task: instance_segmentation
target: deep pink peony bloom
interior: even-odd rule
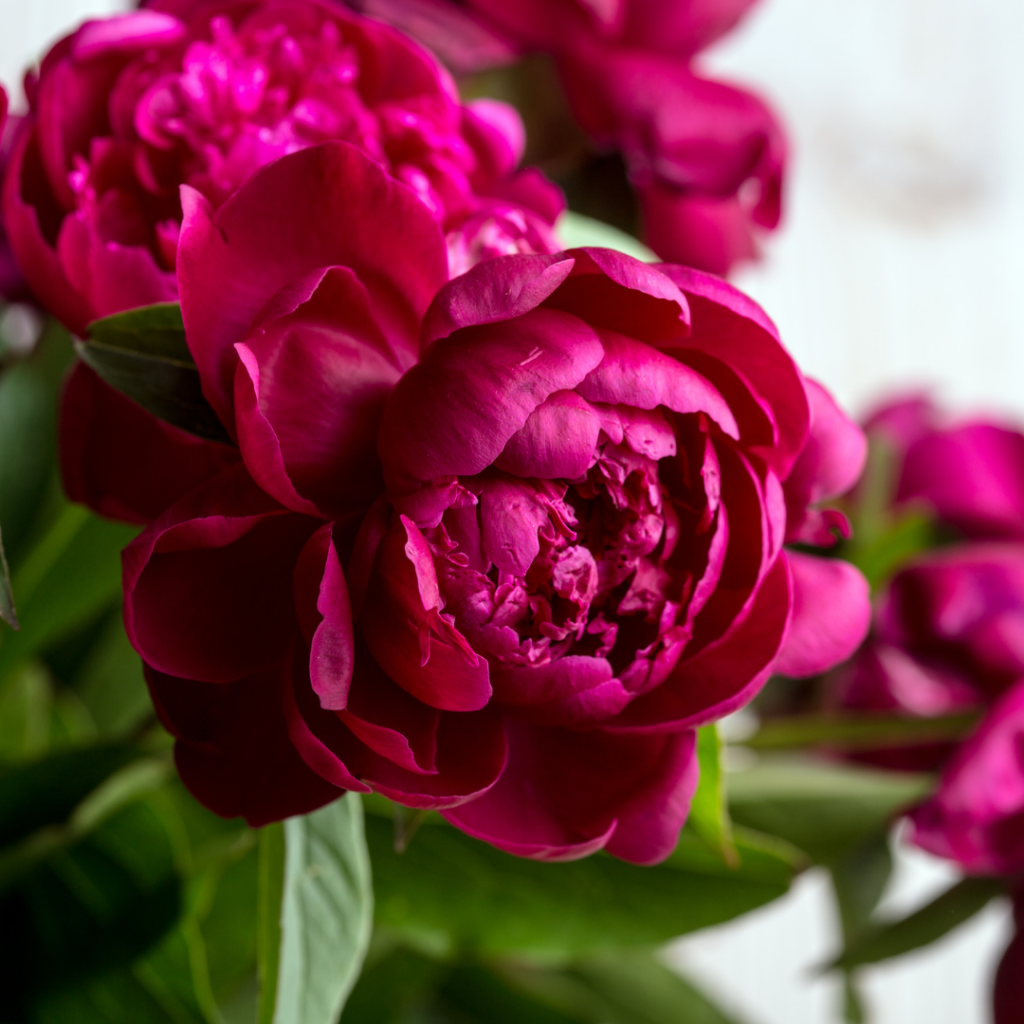
[[[865,430],[878,433],[893,449],[901,463],[896,502],[918,501],[928,504],[940,519],[970,538],[997,538],[1024,539],[1024,433],[1012,425],[987,419],[953,422],[926,397],[914,396],[884,406],[866,421]]]
[[[30,126],[19,138],[4,185],[3,215],[17,261],[40,301],[78,333],[94,318],[139,305],[176,298],[175,261],[181,218],[179,185],[188,183],[218,207],[256,170],[281,156],[330,139],[346,140],[362,149],[417,195],[449,235],[453,273],[495,253],[552,251],[551,224],[562,206],[557,190],[534,171],[515,172],[522,150],[522,130],[512,109],[492,101],[462,106],[447,75],[427,52],[390,27],[318,0],[213,0],[181,10],[185,20],[154,9],[86,23],[47,53],[32,92]]]
[[[424,40],[457,69],[474,70],[488,63],[508,62],[502,42],[524,51],[540,51],[553,54],[574,115],[584,130],[601,146],[621,149],[638,194],[646,242],[665,259],[722,274],[738,261],[757,255],[756,228],[773,228],[779,223],[786,140],[776,118],[761,99],[747,91],[694,74],[691,58],[734,26],[754,0],[462,0],[349,0],[351,5],[397,24]]]
[[[1024,871],[1024,679],[1016,683],[997,701],[977,730],[957,750],[943,770],[937,794],[911,813],[913,842],[936,854],[956,861],[970,873],[1007,874]]]
[[[877,602],[871,639],[852,661],[833,677],[833,697],[840,706],[861,711],[892,711],[926,718],[987,708],[1024,674],[1024,546],[1016,543],[966,543],[919,556],[893,578]],[[954,748],[948,743],[872,752],[868,760],[895,768],[922,770],[937,767]]]
[[[343,789],[375,790],[409,806],[437,808],[463,830],[520,855],[551,859],[581,856],[601,848],[633,862],[655,862],[672,850],[696,781],[693,729],[749,701],[781,657],[793,674],[819,671],[848,655],[863,637],[868,619],[867,584],[845,563],[783,552],[789,504],[824,500],[858,473],[864,449],[824,391],[803,380],[761,309],[721,281],[677,267],[654,268],[607,249],[510,256],[482,263],[448,284],[443,235],[425,206],[351,144],[329,143],[281,159],[255,175],[217,210],[197,191],[187,189],[179,258],[182,310],[206,395],[238,443],[244,465],[228,465],[157,518],[124,553],[125,617],[163,721],[178,738],[178,765],[187,784],[209,807],[259,823],[313,808]],[[799,507],[794,540],[819,519]]]

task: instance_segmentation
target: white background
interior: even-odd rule
[[[740,30],[704,58],[708,68],[763,89],[789,126],[793,147],[785,228],[767,244],[765,262],[736,275],[736,281],[764,304],[805,371],[824,381],[851,410],[860,414],[884,394],[925,384],[957,408],[993,411],[1024,421],[1024,18],[1020,0],[765,0]],[[813,873],[799,880],[790,897],[734,923],[680,941],[670,955],[749,1024],[832,1024],[838,1020],[838,988],[813,972],[834,950],[834,923],[824,878]],[[869,971],[866,986],[875,1024],[983,1024],[988,1020],[987,993],[992,967],[1009,931],[1006,910],[995,904],[967,927],[927,950]],[[117,0],[0,0],[0,77],[16,101],[21,68],[56,36],[88,15],[118,10]],[[909,910],[951,881],[950,868],[922,854],[902,854],[886,903],[894,912]]]

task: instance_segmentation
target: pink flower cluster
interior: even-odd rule
[[[4,181],[3,218],[17,262],[39,300],[78,333],[94,318],[139,305],[177,298],[175,267],[181,216],[179,186],[187,183],[218,207],[256,170],[282,156],[334,138],[358,147],[416,194],[446,232],[451,273],[460,273],[477,261],[501,253],[555,251],[552,226],[563,206],[559,191],[534,170],[516,171],[525,139],[515,111],[492,100],[462,106],[446,73],[429,54],[394,29],[319,0],[211,0],[187,5],[181,16],[152,9],[85,24],[52,49],[28,84],[31,112],[23,124]]]
[[[723,274],[737,261],[755,256],[757,228],[774,228],[779,221],[786,142],[780,125],[765,103],[752,93],[699,75],[692,66],[696,54],[734,27],[755,0],[468,0],[350,0],[352,5],[404,27],[437,48],[455,66],[469,69],[508,58],[508,50],[552,54],[572,110],[580,126],[600,146],[621,150],[640,203],[646,241],[662,258]]]
[[[168,3],[157,9],[84,25],[45,58],[4,184],[5,217],[16,258],[37,295],[76,331],[97,315],[177,296],[203,393],[225,430],[225,444],[201,439],[154,418],[78,364],[64,391],[60,453],[67,493],[104,514],[148,525],[124,555],[125,622],[187,786],[213,810],[258,824],[311,810],[347,790],[382,793],[408,806],[437,809],[462,830],[521,856],[563,860],[603,849],[632,862],[653,863],[672,851],[697,781],[694,729],[748,702],[771,673],[817,674],[851,655],[868,629],[867,582],[849,563],[808,553],[847,530],[843,516],[823,506],[858,478],[865,438],[820,386],[802,377],[762,310],[722,281],[677,265],[650,266],[607,249],[556,251],[548,229],[559,204],[537,173],[514,171],[523,142],[517,118],[501,104],[460,105],[437,62],[390,27],[314,0]]]
[[[976,710],[985,712],[980,727],[962,744],[891,751],[881,759],[895,767],[924,768],[944,766],[937,794],[913,813],[914,841],[930,851],[957,861],[970,871],[1003,874],[1024,870],[1024,586],[1024,434],[1012,427],[981,420],[950,424],[927,399],[913,398],[884,407],[865,426],[892,448],[900,466],[895,497],[897,504],[927,507],[959,540],[916,557],[892,579],[877,606],[871,640],[839,677],[839,700],[847,707],[891,710],[927,717]]]

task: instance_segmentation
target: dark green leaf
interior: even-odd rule
[[[53,718],[54,696],[52,682],[45,666],[35,661],[27,661],[17,670],[0,679],[0,764],[10,764],[38,759],[49,752]]]
[[[893,863],[887,835],[880,832],[853,849],[847,851],[830,865],[830,873],[837,902],[845,944],[849,945],[865,930],[891,876]]]
[[[3,905],[5,928],[1,934],[0,969],[5,992],[21,993],[21,1001],[45,1000],[60,989],[83,984],[121,966],[127,966],[152,947],[173,927],[180,910],[180,885],[175,875],[172,845],[160,821],[144,801],[135,801],[101,824],[93,833],[68,847],[60,847],[41,862],[6,895]]]
[[[0,521],[7,552],[15,565],[21,560],[23,544],[30,533],[49,484],[54,464],[54,404],[50,390],[41,374],[33,366],[21,365],[6,372],[0,379]]]
[[[0,537],[0,618],[15,630],[20,629],[11,586],[9,569],[1,534]]]
[[[36,546],[15,575],[14,586],[19,596],[21,631],[17,633],[5,632],[0,643],[0,678],[24,660],[89,622],[98,619],[117,599],[121,591],[120,551],[138,532],[137,528],[103,520],[79,506],[67,505],[43,540]]]
[[[796,867],[778,849],[768,848],[740,833],[735,838],[741,865],[734,871],[693,832],[686,830],[677,850],[665,863],[654,867],[638,867],[601,855],[565,864],[549,864],[513,857],[443,825],[425,824],[404,854],[396,854],[391,821],[371,814],[367,819],[367,836],[373,861],[378,923],[419,948],[447,956],[464,949],[489,954],[511,953],[573,955],[611,948],[656,943],[693,930],[724,921],[777,898],[787,890]]]
[[[728,1016],[687,980],[663,964],[648,951],[617,951],[579,961],[560,971],[525,965],[505,965],[501,970],[507,978],[577,1020],[590,1024],[735,1024],[734,1018]]]
[[[349,998],[341,1018],[341,1024],[393,1024],[416,1005],[429,1002],[445,970],[441,963],[399,946],[380,958],[362,972]]]
[[[79,803],[114,772],[143,755],[137,748],[123,745],[112,745],[55,754],[35,763],[0,769],[0,844],[9,844],[46,825],[63,823]]]
[[[160,303],[129,310],[93,321],[88,325],[87,332],[91,342],[130,352],[173,360],[185,363],[194,363],[187,343],[180,305],[176,303]]]
[[[373,890],[370,877],[370,864],[364,837],[362,804],[357,794],[350,794],[309,815],[289,819],[284,823],[285,841],[284,877],[280,919],[281,934],[273,1021],[277,1024],[332,1024],[338,1019],[348,995],[354,985],[368,947],[372,926]]]
[[[142,671],[141,659],[131,646],[124,629],[121,607],[119,603],[101,624],[90,645],[77,665],[75,675],[69,682],[87,709],[101,737],[120,737],[130,732],[152,713],[152,707]]]
[[[883,829],[901,811],[923,798],[931,790],[931,777],[892,773],[815,761],[771,763],[766,761],[751,770],[733,773],[729,778],[730,808],[734,821],[787,840],[819,863],[829,863]]]
[[[89,325],[89,342],[76,342],[75,351],[102,379],[160,419],[202,438],[231,444],[226,430],[202,393],[200,377],[187,345],[179,306],[175,304],[161,304],[133,310],[96,321]]]
[[[962,880],[908,917],[895,921],[876,924],[863,930],[860,936],[831,966],[848,969],[860,965],[880,962],[928,945],[947,934],[982,910],[993,898],[1005,893],[1005,882],[999,879],[980,877],[970,877]]]
[[[766,719],[756,733],[743,743],[760,751],[825,745],[850,750],[920,745],[963,738],[977,725],[978,713],[969,713],[928,718],[880,713],[845,713],[839,714],[813,714]]]

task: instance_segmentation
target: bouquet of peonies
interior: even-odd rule
[[[650,947],[770,902],[810,863],[830,869],[842,912],[849,1019],[859,1019],[854,969],[944,935],[949,914],[924,927],[871,917],[882,888],[861,884],[887,855],[890,826],[909,813],[912,842],[962,865],[968,877],[943,897],[963,921],[1024,871],[1024,435],[989,422],[950,427],[924,398],[885,407],[862,431],[792,360],[767,314],[722,277],[779,219],[785,137],[759,97],[696,73],[693,57],[740,19],[750,0],[505,0],[157,0],[127,14],[84,22],[25,76],[26,109],[8,116],[1,144],[0,291],[12,309],[47,325],[36,344],[6,346],[0,392],[0,518],[4,547],[0,657],[0,901],[10,922],[5,971],[12,1020],[335,1022],[728,1020],[704,993],[649,954]],[[753,703],[762,723],[751,748],[803,748],[802,760],[765,761],[727,788],[717,721]],[[1018,1022],[1024,946],[1015,938],[995,983],[998,1024]],[[809,776],[827,810],[806,799]]]

